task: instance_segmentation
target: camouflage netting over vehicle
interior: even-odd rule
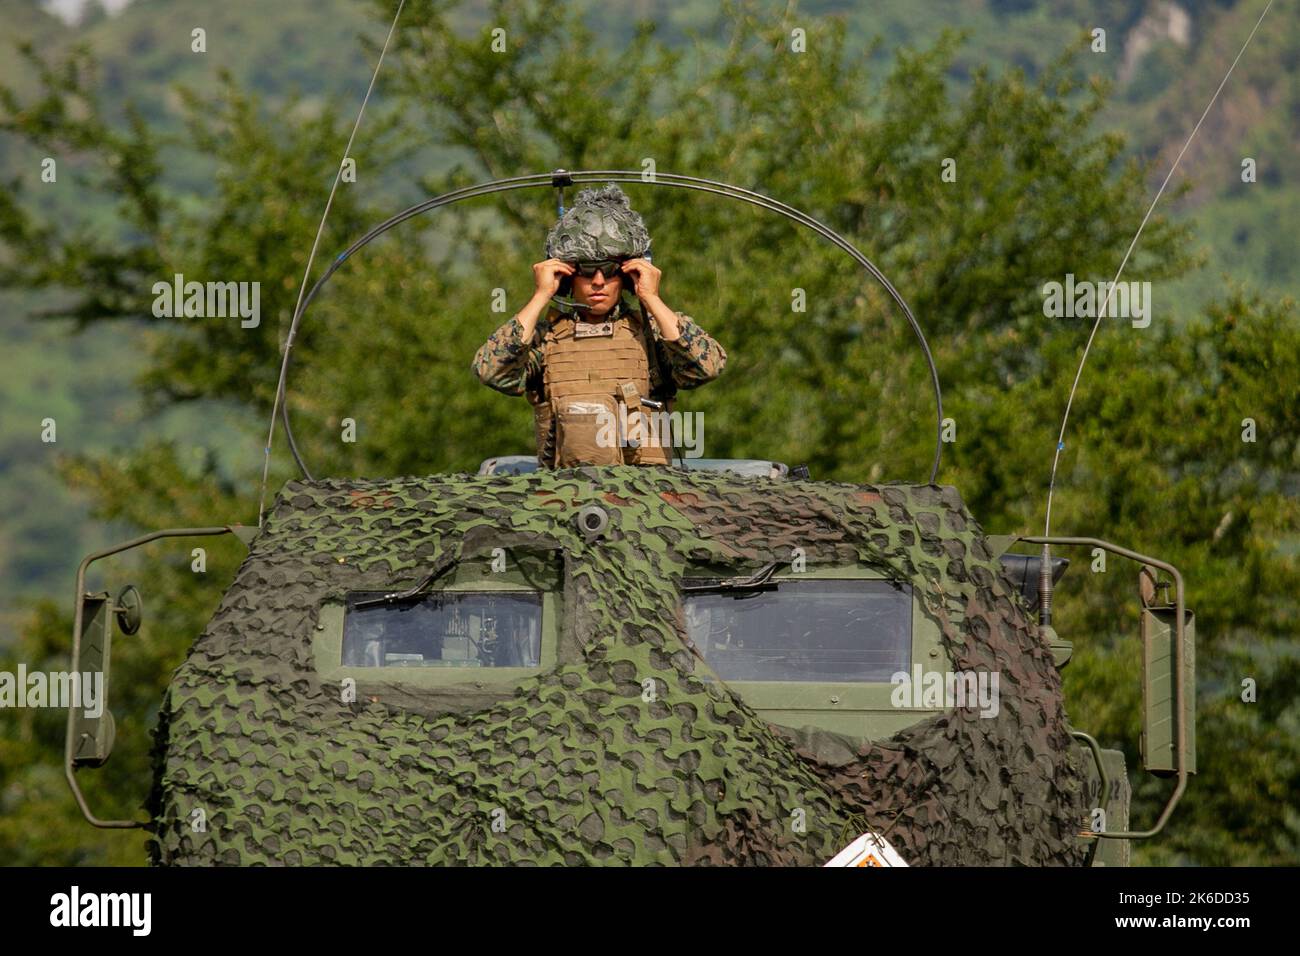
[[[1075,834],[1087,810],[1053,661],[953,488],[928,486],[869,486],[740,478],[723,474],[614,466],[514,476],[298,481],[287,483],[218,611],[173,680],[160,713],[153,798],[153,861],[165,864],[466,863],[823,864],[870,823],[913,864],[1083,864],[1086,850]],[[929,717],[887,741],[864,744],[824,732],[790,733],[768,725],[688,649],[678,586],[690,567],[706,564],[753,568],[789,557],[803,547],[809,564],[865,561],[911,584],[940,629],[955,669],[1000,672],[1001,707],[995,718],[980,718],[976,706]],[[400,590],[450,562],[480,560],[496,546],[547,552],[564,567],[559,663],[504,693],[461,697],[442,691],[344,704],[338,681],[323,681],[314,667],[313,634],[321,605],[356,590]],[[589,503],[612,515],[605,535],[589,541],[573,519]],[[655,679],[656,700],[643,700],[645,678]],[[806,833],[791,825],[802,808]],[[206,829],[191,826],[200,810]]]

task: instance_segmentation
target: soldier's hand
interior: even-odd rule
[[[637,297],[643,299],[652,299],[657,297],[662,271],[644,258],[635,258],[622,263],[622,270],[633,278]]]
[[[554,258],[551,258],[533,265],[533,269],[536,293],[549,298],[557,294],[561,280],[564,276],[573,274],[576,270],[573,265]]]

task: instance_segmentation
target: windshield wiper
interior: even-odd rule
[[[457,565],[458,561],[449,561],[440,568],[436,568],[417,584],[405,591],[389,593],[379,597],[357,602],[351,606],[356,609],[380,605],[388,605],[418,599],[438,579]]]
[[[727,579],[712,583],[691,585],[683,584],[681,590],[687,592],[728,592],[769,591],[778,589],[778,583],[770,580],[782,562],[774,560],[749,577]]]

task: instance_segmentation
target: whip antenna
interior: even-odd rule
[[[373,90],[387,50],[395,31],[405,0],[399,0],[397,9],[344,151],[343,157],[338,164],[334,181],[310,251],[284,350],[264,453],[264,463],[259,498],[257,521],[258,529],[262,527],[265,498],[269,472],[270,456],[274,436],[276,417],[285,394],[285,383],[289,357],[298,326],[308,281],[327,218],[342,175],[343,167],[349,155],[366,106]]]
[[[1177,169],[1180,162],[1272,5],[1274,0],[1268,2],[1180,151],[1151,203],[1132,240],[1108,289],[1084,348],[1068,398],[1053,459],[1046,504],[1044,538],[1051,535],[1051,509],[1059,463],[1072,404],[1092,343],[1107,312],[1119,279],[1154,209]],[[1052,586],[1050,562],[1050,546],[1044,543],[1040,573],[1039,596],[1040,627],[1050,627]]]

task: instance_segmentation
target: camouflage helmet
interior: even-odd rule
[[[651,241],[641,216],[631,208],[629,199],[618,185],[610,182],[603,187],[581,190],[570,208],[564,212],[547,236],[545,251],[548,257],[568,261],[590,261],[639,257],[647,253]]]

